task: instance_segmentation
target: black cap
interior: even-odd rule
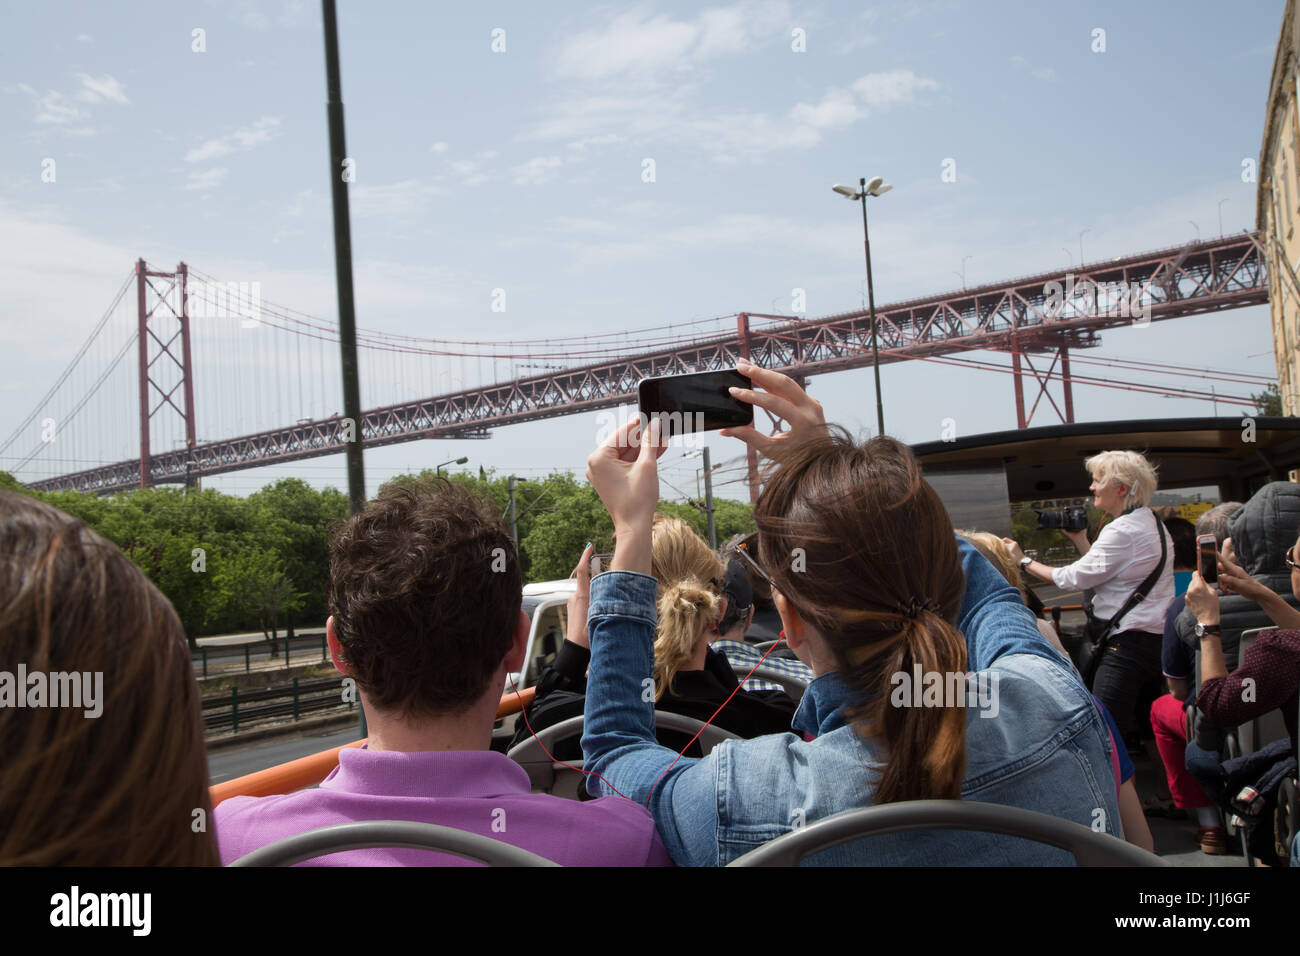
[[[724,633],[729,630],[743,617],[747,615],[754,602],[754,594],[747,570],[739,560],[731,559],[728,563],[723,590],[723,594],[728,600],[727,612],[718,626]]]

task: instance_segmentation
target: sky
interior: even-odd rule
[[[829,186],[881,174],[895,189],[870,203],[876,304],[960,289],[1016,277],[1254,228],[1255,190],[1241,170],[1258,152],[1283,0],[1223,6],[1206,2],[1053,4],[966,2],[650,4],[341,2],[339,24],[358,326],[427,339],[497,341],[619,333],[746,311],[791,314],[801,289],[809,318],[862,306],[861,214]],[[332,322],[336,313],[321,12],[314,2],[145,2],[122,4],[46,2],[8,8],[0,55],[0,441],[28,416],[108,307],[138,257],[168,267],[180,261],[225,281],[259,283],[262,299]],[[365,452],[369,494],[389,476],[455,459],[525,477],[583,468],[603,423],[594,412],[497,429],[488,440],[419,441]],[[1016,427],[1010,376],[912,361],[882,369],[886,430],[909,443],[937,439],[947,418],[960,436]],[[1098,355],[1274,377],[1268,310],[1258,307],[1103,333]],[[222,438],[337,411],[337,383],[304,381],[288,353],[260,357],[282,400],[262,398],[211,350],[195,357],[199,439]],[[441,391],[502,371],[453,360],[421,370],[363,363],[365,405]],[[1212,403],[1076,386],[1077,421],[1207,415]],[[863,434],[876,425],[871,371],[867,368],[810,379],[830,419]],[[344,488],[343,455],[205,478],[204,486],[244,495],[285,474]],[[740,443],[711,435],[719,494],[739,498]],[[663,459],[664,497],[694,495],[698,461],[675,450]],[[130,439],[134,412],[129,400],[105,389],[96,414]],[[1202,379],[1148,376],[1145,381],[1207,389]],[[130,325],[132,301],[113,320]]]

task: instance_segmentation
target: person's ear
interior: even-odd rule
[[[779,591],[773,590],[772,597],[782,621],[786,643],[793,650],[800,646],[804,640],[805,624],[798,612],[788,600]]]
[[[331,614],[326,623],[326,634],[327,644],[332,661],[337,670],[346,676],[351,676],[351,671],[344,658],[343,651],[337,634],[335,619]]]
[[[516,672],[522,669],[527,648],[528,639],[531,629],[531,623],[526,613],[521,610],[519,614],[514,641],[503,662],[507,672]]]
[[[755,613],[755,607],[751,604],[746,621],[744,629],[742,633],[748,633],[753,621]]]

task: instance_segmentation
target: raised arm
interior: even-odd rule
[[[651,575],[651,527],[658,498],[657,458],[661,453],[658,421],[652,422],[643,437],[635,420],[617,432],[589,458],[587,476],[611,515],[615,530],[615,551],[611,570],[592,581],[588,630],[592,649],[582,743],[589,792],[598,795],[620,794],[648,806],[671,857],[680,865],[710,865],[717,862],[717,808],[713,762],[682,757],[657,743],[654,725],[653,644],[655,631],[657,582]]]
[[[987,669],[996,659],[1009,654],[1031,653],[1061,664],[1060,659],[1044,641],[1037,628],[1034,616],[1025,605],[1019,593],[969,542],[958,536],[957,541],[966,581],[958,627],[966,638],[968,651],[968,666],[971,671]]]

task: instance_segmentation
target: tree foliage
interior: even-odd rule
[[[1278,384],[1269,384],[1263,392],[1251,394],[1251,400],[1255,405],[1258,414],[1262,416],[1282,416],[1284,413],[1281,393]]]
[[[173,603],[191,640],[205,634],[260,630],[274,644],[283,626],[291,637],[295,625],[321,625],[328,614],[324,594],[329,564],[329,541],[349,511],[346,495],[333,488],[318,490],[296,478],[281,479],[242,499],[216,491],[165,487],[131,490],[107,497],[72,492],[32,493],[6,473],[0,471],[0,486],[33,495],[80,519],[120,547]],[[594,490],[568,472],[557,472],[543,478],[518,482],[515,492],[520,560],[526,582],[567,578],[589,540],[598,552],[612,552],[612,523]],[[481,477],[459,473],[443,477],[493,501],[508,521],[508,477],[489,472]],[[732,535],[754,530],[750,504],[716,499],[715,518],[719,545]],[[664,502],[661,510],[685,518],[703,537],[706,533],[705,514],[690,505]],[[395,477],[394,482],[429,481],[434,472]]]

